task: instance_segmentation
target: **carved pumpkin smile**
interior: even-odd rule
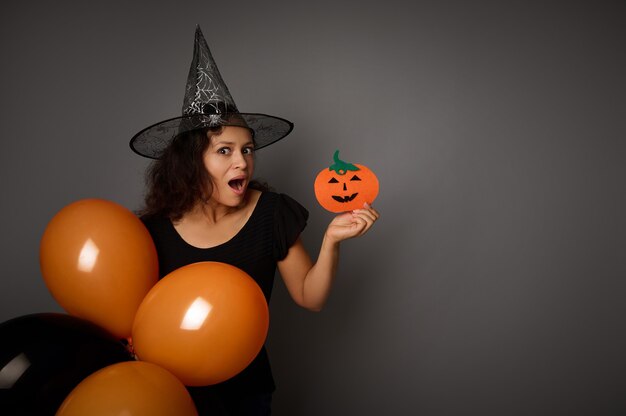
[[[332,198],[333,199],[338,202],[343,203],[351,202],[358,194],[359,193],[355,193],[349,196],[344,196],[344,197],[333,195]]]
[[[333,157],[334,163],[327,169],[322,170],[318,175],[314,185],[316,197],[321,206],[332,212],[342,212],[362,208],[365,202],[371,204],[378,194],[379,185],[378,180],[372,171],[363,165],[347,163],[339,159],[339,151],[336,151]]]

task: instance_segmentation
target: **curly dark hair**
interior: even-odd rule
[[[223,126],[211,128],[205,128],[184,133],[175,137],[159,159],[155,160],[148,168],[146,176],[147,191],[144,202],[145,207],[138,213],[145,217],[166,217],[174,221],[180,220],[184,214],[191,210],[199,200],[206,200],[212,195],[212,184],[203,162],[203,156],[210,142],[210,138],[220,134],[223,130]],[[267,185],[253,180],[248,187],[264,191],[270,189]]]

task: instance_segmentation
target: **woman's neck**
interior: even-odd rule
[[[215,224],[243,210],[247,207],[250,200],[250,190],[248,190],[245,197],[240,205],[233,207],[222,204],[215,200],[211,199],[205,201],[199,200],[190,211],[183,215],[180,221],[203,222],[210,224]]]
[[[232,239],[243,227],[249,219],[261,195],[260,191],[252,191],[247,194],[245,201],[241,206],[235,207],[231,207],[204,203],[198,204],[178,221],[173,221],[173,226],[184,241],[193,246],[199,248],[205,248],[214,247]]]

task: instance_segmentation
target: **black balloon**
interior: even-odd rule
[[[0,324],[0,415],[54,415],[61,403],[80,382],[95,371],[115,363],[133,360],[132,356],[121,342],[103,329],[87,321],[69,315],[54,313],[43,313],[18,317]]]

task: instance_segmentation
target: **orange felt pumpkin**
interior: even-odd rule
[[[333,156],[334,162],[329,168],[321,171],[317,176],[315,180],[314,187],[316,197],[321,206],[331,212],[343,212],[363,208],[364,203],[372,204],[379,192],[379,183],[377,177],[370,169],[363,165],[347,163],[339,159],[339,151],[337,150]]]

